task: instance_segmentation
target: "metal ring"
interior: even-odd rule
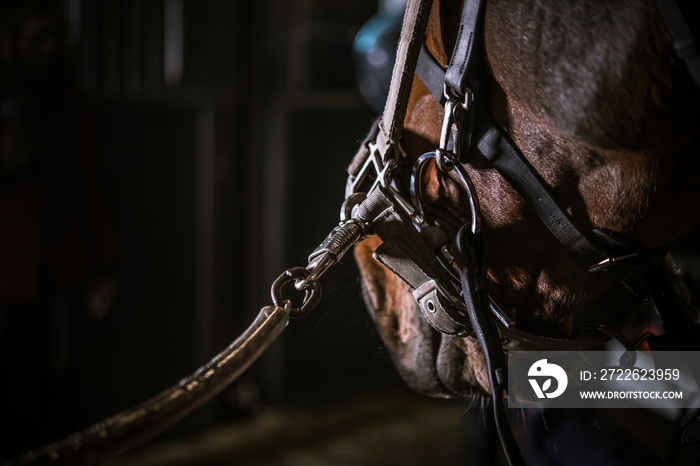
[[[428,161],[433,160],[438,164],[441,156],[437,151],[424,154],[418,159],[412,170],[411,177],[410,188],[412,201],[415,207],[418,218],[425,223],[425,215],[421,184],[420,183],[423,171]],[[472,182],[461,163],[455,162],[452,169],[457,173],[459,180],[467,195],[469,203],[471,219],[470,231],[474,234],[479,233],[481,228],[480,221],[480,215],[478,199]]]
[[[450,152],[439,148],[436,152],[436,163],[438,167],[441,171],[446,173],[454,169],[456,163]]]
[[[353,209],[360,204],[366,199],[367,195],[366,193],[359,192],[352,194],[346,198],[341,207],[340,216],[341,224],[353,218]]]
[[[271,287],[271,295],[274,306],[285,307],[285,303],[290,300],[283,300],[280,292],[282,287],[286,284],[292,281],[304,279],[309,276],[310,271],[303,267],[295,267],[287,270],[280,275],[273,283]],[[317,305],[321,298],[321,287],[319,281],[310,281],[304,291],[305,292],[302,305],[298,308],[291,307],[289,313],[290,318],[301,318],[306,316]]]

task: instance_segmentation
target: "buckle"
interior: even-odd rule
[[[446,100],[444,106],[444,115],[438,151],[440,155],[438,160],[440,169],[444,171],[450,171],[456,162],[467,162],[468,156],[464,157],[462,152],[471,153],[471,141],[473,137],[475,116],[474,103],[474,95],[471,89],[467,88],[464,95],[454,94],[445,85],[444,92]]]
[[[463,313],[458,311],[459,308],[464,308],[464,304],[456,300],[453,294],[444,289],[436,280],[430,280],[413,291],[413,295],[420,308],[421,312],[424,317],[432,327],[442,333],[449,334],[463,335],[471,329],[471,325],[468,316]]]

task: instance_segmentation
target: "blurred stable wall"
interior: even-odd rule
[[[86,101],[95,124],[102,191],[110,208],[119,254],[114,275],[119,289],[114,308],[100,321],[90,323],[81,334],[77,396],[83,425],[139,402],[194,370],[236,337],[262,306],[270,303],[269,285],[286,267],[306,264],[306,257],[337,222],[344,189],[345,168],[374,117],[355,91],[351,54],[352,36],[377,9],[376,1],[289,0],[237,1],[199,0],[64,0],[65,37],[72,57],[73,85]],[[295,321],[248,375],[179,429],[228,418],[259,403],[312,404],[400,384],[361,301],[355,265],[350,257],[322,279],[325,299],[305,320]]]

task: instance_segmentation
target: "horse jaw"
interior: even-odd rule
[[[408,286],[371,257],[380,241],[377,237],[372,237],[355,246],[354,254],[360,269],[363,297],[383,341],[400,375],[406,384],[414,390],[427,396],[450,398],[485,392],[489,387],[483,356],[476,340],[441,334],[435,331],[422,316]]]

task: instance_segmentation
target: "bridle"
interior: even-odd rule
[[[525,464],[509,427],[503,400],[507,385],[505,349],[546,350],[580,350],[598,347],[611,337],[620,339],[627,349],[636,349],[642,341],[655,338],[647,333],[632,344],[620,335],[635,317],[643,297],[651,297],[664,323],[665,334],[680,350],[700,350],[700,333],[687,313],[688,303],[680,291],[665,248],[645,250],[613,232],[598,228],[584,229],[563,209],[550,189],[502,128],[489,118],[484,106],[482,42],[484,0],[465,0],[461,15],[459,32],[447,69],[441,67],[422,42],[431,1],[409,2],[390,91],[384,114],[370,133],[350,167],[344,212],[362,225],[365,232],[376,233],[383,241],[374,254],[375,258],[409,285],[424,318],[440,333],[476,336],[484,354],[497,429],[510,464]],[[520,195],[551,233],[589,273],[606,273],[632,294],[623,306],[625,318],[611,322],[583,325],[566,339],[546,337],[519,330],[515,321],[489,294],[487,231],[481,223],[478,198],[464,166],[477,149]],[[416,75],[445,109],[439,148],[419,158],[412,170],[410,184],[410,202],[404,186],[391,174],[407,161],[398,141],[405,112],[405,100],[414,70]],[[423,203],[421,181],[424,169],[431,161],[436,165],[438,176],[454,175],[468,200],[470,220],[451,236],[439,218],[428,220]],[[697,78],[697,50],[689,52],[687,28],[675,2],[663,1],[660,8],[676,41],[676,49]],[[598,334],[585,339],[580,337],[591,332]]]
[[[481,48],[484,0],[465,0],[458,38],[446,71],[432,58],[423,45],[432,0],[408,0],[390,91],[382,117],[376,122],[351,162],[340,223],[309,257],[308,267],[294,267],[281,274],[271,287],[272,305],[263,307],[254,322],[238,339],[191,375],[143,403],[65,438],[2,464],[88,464],[137,445],[178,420],[230,384],[276,339],[291,318],[305,317],[321,299],[320,277],[360,240],[375,233],[384,241],[375,253],[376,259],[408,283],[425,319],[440,333],[475,336],[482,349],[487,368],[496,426],[509,464],[525,464],[509,426],[503,399],[507,385],[505,351],[515,349],[540,350],[583,350],[597,347],[613,337],[634,351],[642,341],[667,338],[681,350],[700,350],[700,334],[687,313],[688,305],[668,264],[665,249],[643,250],[607,230],[584,230],[561,208],[545,183],[506,134],[485,112],[482,76],[484,66]],[[517,191],[557,239],[593,273],[611,274],[622,284],[617,288],[633,290],[620,299],[622,310],[610,322],[590,324],[568,338],[550,338],[518,329],[516,321],[489,293],[487,228],[482,222],[477,194],[464,167],[477,148]],[[399,142],[415,73],[446,108],[438,150],[422,155],[411,169]],[[430,163],[436,164],[438,176],[454,177],[468,200],[469,222],[456,228],[453,220],[427,211],[420,182]],[[659,7],[675,41],[677,51],[700,84],[700,58],[694,38],[674,0],[659,0]],[[650,297],[663,320],[666,336],[654,337],[646,334],[631,343],[619,334],[636,315],[629,310],[640,302],[640,297]],[[300,307],[282,297],[282,287],[292,283],[305,294]],[[688,428],[700,426],[698,418]]]

